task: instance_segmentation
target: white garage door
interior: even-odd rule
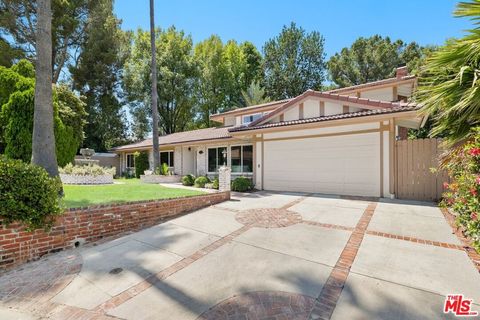
[[[359,134],[288,140],[265,141],[264,152],[264,189],[280,191],[295,191],[343,195],[380,196],[380,138],[378,133]]]

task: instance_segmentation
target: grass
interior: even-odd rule
[[[63,185],[65,195],[64,202],[67,208],[71,208],[102,204],[115,203],[121,203],[134,201],[160,199],[165,199],[192,196],[205,194],[205,192],[178,188],[170,188],[154,184],[142,184],[139,179],[114,179],[121,184],[92,186],[78,185]]]

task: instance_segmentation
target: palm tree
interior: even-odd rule
[[[432,118],[434,123],[431,132],[431,136],[444,135],[448,147],[465,141],[471,137],[472,133],[471,127],[480,126],[480,29],[479,25],[480,15],[480,0],[474,0],[470,2],[462,2],[458,4],[457,9],[453,14],[457,17],[469,17],[475,22],[476,27],[469,31],[468,35],[463,38],[449,41],[441,48],[427,59],[426,66],[421,70],[417,100],[423,105],[422,112]]]
[[[51,0],[38,0],[37,5],[36,66],[36,75],[34,105],[34,122],[32,140],[32,163],[44,167],[51,177],[58,176],[58,169],[55,144],[53,113],[52,88],[52,60],[51,9]]]
[[[150,0],[150,25],[151,47],[152,62],[151,65],[152,89],[152,106],[151,104],[152,112],[152,131],[153,153],[153,170],[157,169],[160,165],[159,143],[158,124],[157,94],[157,81],[156,58],[155,35],[154,12],[154,0]]]
[[[242,95],[244,102],[244,106],[258,105],[259,104],[266,103],[271,101],[270,98],[266,97],[265,94],[265,89],[257,82],[252,82],[248,88],[244,91],[242,91]]]

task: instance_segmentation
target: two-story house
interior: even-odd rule
[[[161,162],[169,165],[177,175],[189,174],[214,176],[221,165],[225,164],[231,167],[233,178],[238,175],[250,176],[257,189],[280,191],[292,191],[347,195],[386,197],[394,197],[395,163],[395,140],[402,128],[420,128],[425,120],[417,114],[417,105],[406,102],[416,87],[416,78],[407,74],[406,67],[397,68],[396,77],[355,86],[322,92],[309,90],[294,98],[241,108],[210,116],[212,120],[222,123],[221,127],[181,132],[159,137]],[[122,171],[134,166],[133,152],[145,150],[152,156],[152,138],[140,142],[119,147],[112,150],[120,155],[120,164]]]

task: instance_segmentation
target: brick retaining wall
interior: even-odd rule
[[[167,217],[171,217],[185,213],[230,199],[230,192],[219,192],[199,196],[162,200],[136,202],[118,205],[104,205],[71,209],[66,211],[63,215],[58,217],[50,232],[45,232],[42,228],[28,233],[21,224],[12,224],[8,227],[0,225],[0,271],[5,270],[28,261],[37,259],[45,254],[56,252],[90,242],[96,241],[105,237],[113,236],[128,232],[137,231],[157,224]]]

